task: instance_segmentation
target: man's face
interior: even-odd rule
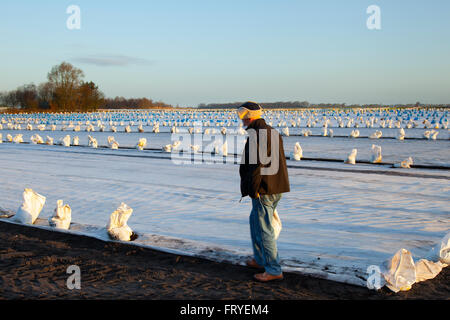
[[[248,125],[255,119],[242,119],[243,125],[247,127],[248,127]]]

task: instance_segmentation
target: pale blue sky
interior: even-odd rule
[[[450,0],[417,1],[411,0],[368,1],[362,0],[272,1],[256,0],[122,1],[76,0],[70,1],[1,0],[0,8],[0,91],[13,89],[22,84],[44,82],[51,67],[66,60],[85,71],[86,79],[97,83],[106,96],[147,97],[180,106],[195,106],[201,103],[254,100],[267,102],[296,100],[316,102],[375,103],[450,103]],[[381,30],[368,30],[366,8],[373,3],[381,8]],[[81,8],[81,30],[68,30],[66,8],[73,4]]]

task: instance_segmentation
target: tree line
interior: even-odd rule
[[[324,108],[328,109],[337,108],[345,108],[349,109],[354,108],[387,108],[392,107],[392,105],[372,104],[352,104],[348,105],[344,103],[310,103],[306,101],[289,101],[287,102],[263,102],[259,103],[263,109],[292,109],[315,108]],[[245,102],[234,102],[232,103],[213,103],[205,104],[203,103],[198,105],[198,109],[235,109],[242,105]],[[431,105],[429,104],[425,105],[418,102],[412,104],[396,104],[395,107],[402,108],[421,107],[444,108],[449,108],[450,106],[449,104],[437,104]]]
[[[53,67],[47,75],[47,81],[38,85],[32,83],[23,85],[14,90],[8,92],[0,93],[0,106],[8,107],[7,112],[81,112],[94,111],[100,108],[110,109],[129,108],[169,108],[171,106],[159,101],[155,102],[146,98],[136,98],[127,99],[122,97],[110,98],[105,98],[103,93],[99,89],[98,85],[91,81],[84,81],[84,72],[80,69],[66,62],[62,63]]]
[[[172,108],[172,106],[163,102],[159,101],[154,102],[153,100],[145,98],[132,98],[116,97],[114,98],[110,98],[104,99],[104,103],[102,104],[102,108],[109,109],[114,109],[133,108],[140,109],[161,108]]]

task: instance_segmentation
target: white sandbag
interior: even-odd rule
[[[62,145],[66,147],[70,147],[71,138],[70,135],[66,135],[65,137],[60,140]]]
[[[142,151],[145,147],[147,143],[147,139],[145,138],[140,138],[136,146],[138,150]]]
[[[402,140],[404,140],[405,136],[405,132],[403,128],[400,128],[397,136],[397,139]]]
[[[356,130],[352,130],[349,137],[352,138],[358,138],[360,134],[359,130],[355,129]]]
[[[409,157],[409,158],[399,163],[395,163],[393,166],[393,167],[398,168],[407,168],[409,169],[413,163],[413,161],[412,157]]]
[[[31,137],[30,139],[33,144],[43,144],[44,142],[42,137],[37,134],[36,134],[32,136]]]
[[[434,262],[424,259],[422,259],[415,264],[416,276],[416,282],[418,282],[423,281],[435,278],[441,271],[443,267],[447,266],[439,261],[438,262]]]
[[[45,203],[46,197],[43,196],[35,192],[29,188],[25,188],[23,195],[23,203],[16,213],[12,219],[17,222],[25,224],[33,224],[38,217]]]
[[[332,137],[330,138],[334,137],[334,131],[332,129],[328,129],[329,137]]]
[[[348,164],[352,164],[354,165],[356,163],[357,149],[352,149],[352,151],[344,162]]]
[[[108,143],[111,148],[112,149],[113,149],[117,150],[119,146],[118,142],[117,142],[113,136],[108,136]]]
[[[309,130],[302,129],[302,133],[301,134],[306,137],[309,137],[307,136],[311,135],[312,132]]]
[[[98,143],[96,139],[89,135],[88,136],[88,146],[93,147],[91,148],[96,148],[98,147]]]
[[[275,240],[278,239],[280,233],[282,229],[282,225],[281,220],[276,209],[274,210],[273,219],[271,223],[274,230],[275,238]]]
[[[382,134],[382,132],[377,130],[368,137],[371,139],[377,139],[381,138]]]
[[[374,145],[373,144],[371,148],[372,152],[371,157],[371,162],[374,163],[379,163],[382,161],[381,146]]]
[[[450,232],[448,232],[438,244],[433,247],[428,255],[428,259],[435,262],[439,261],[445,264],[450,265]]]
[[[47,136],[46,139],[46,144],[49,145],[53,145],[54,139],[51,137]]]
[[[133,233],[132,229],[126,224],[133,211],[133,209],[128,206],[124,203],[120,203],[122,204],[111,214],[109,223],[107,227],[107,230],[110,237],[116,240],[126,241],[130,241]]]
[[[53,216],[49,218],[49,225],[53,227],[55,227],[59,229],[65,229],[65,230],[69,229],[71,221],[71,209],[69,205],[63,205],[63,200],[57,200],[57,206],[54,211],[54,215]]]
[[[73,137],[73,146],[79,146],[79,138],[80,137],[77,136]]]
[[[299,143],[300,142],[296,142],[293,153],[291,153],[290,158],[290,160],[300,161],[303,155],[303,151]]]
[[[386,286],[394,292],[405,291],[409,290],[416,281],[416,271],[414,262],[411,254],[408,250],[404,249],[400,249],[392,258],[385,263],[385,269],[383,275],[387,283]]]
[[[172,145],[170,144],[163,146],[163,150],[164,152],[168,152],[170,153],[172,149]]]
[[[18,134],[13,138],[13,142],[16,143],[23,143],[23,136],[22,134]]]
[[[3,142],[2,137],[2,133],[0,133],[0,143],[2,143]]]
[[[448,232],[446,236],[442,239],[439,245],[439,259],[442,263],[449,264],[450,264],[450,232]]]
[[[245,135],[246,134],[246,130],[241,127],[239,127],[238,131],[237,129],[237,134],[240,135]]]
[[[226,157],[228,154],[228,146],[227,141],[225,141],[222,146],[221,149],[221,155]]]
[[[181,141],[177,140],[179,141],[175,141],[171,146],[171,151],[174,152],[172,151],[177,151],[181,145]]]
[[[217,143],[214,145],[214,149],[213,153],[216,154],[220,154],[220,147]]]

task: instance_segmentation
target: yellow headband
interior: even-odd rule
[[[242,107],[241,107],[237,109],[237,112],[238,116],[241,120],[246,119],[256,119],[261,118],[262,113],[262,109],[256,110],[250,110],[246,108]]]

